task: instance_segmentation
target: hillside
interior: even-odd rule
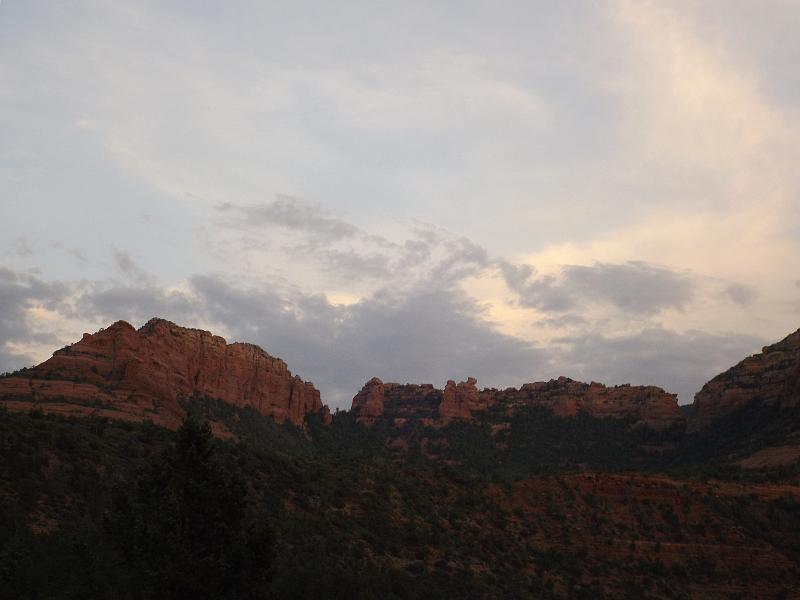
[[[673,478],[655,474],[564,473],[514,479],[485,478],[435,466],[421,467],[385,454],[379,439],[342,413],[330,425],[310,421],[311,439],[292,426],[278,426],[255,411],[210,402],[199,411],[227,422],[241,442],[214,441],[215,452],[226,473],[240,476],[248,526],[271,530],[272,549],[252,581],[265,579],[265,595],[283,598],[530,598],[618,598],[731,597],[737,594],[760,598],[790,597],[799,592],[800,552],[795,534],[800,524],[800,488],[796,485]],[[5,460],[1,472],[3,576],[0,593],[6,597],[141,597],[181,597],[163,592],[167,575],[125,545],[114,524],[134,517],[130,510],[141,510],[147,522],[166,509],[147,502],[130,507],[116,504],[149,480],[149,475],[182,439],[162,428],[96,419],[67,419],[54,415],[0,413]],[[207,598],[223,588],[209,587]]]

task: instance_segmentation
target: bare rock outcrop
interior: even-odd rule
[[[478,391],[476,385],[477,381],[475,378],[469,377],[466,382],[461,382],[457,384],[452,380],[448,381],[443,391],[442,401],[439,406],[439,416],[442,421],[446,422],[453,419],[459,419],[472,420],[472,411],[478,409]]]
[[[471,377],[463,382],[448,381],[443,390],[434,389],[432,385],[384,383],[377,379],[369,381],[353,400],[352,408],[359,422],[370,424],[381,418],[393,420],[396,424],[415,419],[427,425],[440,426],[455,420],[473,420],[477,414],[495,406],[509,417],[527,406],[541,406],[562,417],[571,417],[581,413],[600,418],[628,418],[633,420],[636,426],[645,426],[657,431],[685,426],[685,420],[678,405],[676,396],[657,387],[624,385],[611,387],[595,382],[587,384],[564,377],[549,381],[524,384],[519,388],[477,390],[477,380]]]
[[[138,330],[122,320],[94,334],[85,334],[80,341],[55,352],[51,358],[37,366],[0,380],[0,403],[12,409],[20,409],[29,404],[46,410],[76,414],[97,414],[136,421],[148,418],[167,427],[176,427],[184,415],[180,400],[194,396],[207,396],[241,407],[249,406],[279,422],[303,423],[306,414],[318,413],[327,421],[330,417],[328,409],[322,405],[319,392],[313,385],[292,374],[283,360],[271,356],[257,346],[244,343],[227,344],[223,338],[201,330],[181,327],[163,319],[152,319]]]
[[[376,419],[383,415],[385,396],[384,383],[378,378],[373,378],[365,384],[360,392],[353,398],[352,405],[352,409],[359,414],[359,422],[364,422],[370,424]]]
[[[800,329],[775,344],[764,347],[761,352],[746,358],[731,368],[710,380],[696,395],[691,410],[688,429],[693,432],[701,430],[717,419],[751,402],[783,409],[795,409],[800,407]]]
[[[631,418],[636,425],[646,426],[655,430],[662,430],[684,426],[685,420],[678,405],[677,396],[654,386],[634,386],[627,384],[615,386],[608,386],[596,382],[586,383],[575,381],[565,376],[554,380],[525,384],[518,389],[510,388],[501,391],[485,390],[480,394],[491,399],[493,403],[502,403],[510,413],[523,406],[532,405],[548,408],[560,416],[569,417],[582,413],[598,418]]]

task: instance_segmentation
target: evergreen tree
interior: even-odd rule
[[[265,524],[248,518],[245,482],[234,465],[223,462],[209,425],[187,416],[180,428],[175,445],[149,463],[132,484],[118,486],[113,494],[112,508],[106,520],[106,529],[112,544],[118,548],[126,564],[134,597],[185,598],[235,598],[260,597],[265,593],[272,556],[272,535]]]

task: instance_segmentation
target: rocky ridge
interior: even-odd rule
[[[283,360],[271,356],[257,346],[245,343],[227,344],[223,338],[201,330],[181,327],[166,320],[153,318],[138,330],[122,320],[94,334],[85,334],[80,341],[55,352],[51,358],[39,365],[0,380],[0,404],[11,410],[38,408],[46,412],[81,415],[91,414],[130,421],[151,420],[157,424],[176,429],[185,414],[180,401],[195,396],[211,397],[239,407],[250,407],[281,422],[288,421],[300,426],[307,414],[316,413],[329,420],[330,414],[313,384],[293,375]]]
[[[692,406],[688,427],[690,432],[699,431],[721,417],[730,413],[739,408],[751,403],[756,403],[763,406],[787,409],[800,407],[800,329],[775,344],[765,346],[761,352],[744,359],[736,365],[707,382],[696,395]]]
[[[676,396],[654,386],[637,386],[625,385],[609,387],[599,383],[583,383],[564,377],[546,382],[527,383],[520,387],[501,390],[491,388],[477,389],[477,380],[471,377],[463,382],[448,381],[444,389],[440,390],[429,384],[408,384],[384,383],[378,378],[371,379],[353,399],[352,408],[359,422],[369,425],[382,418],[390,420],[399,427],[412,418],[428,426],[443,426],[455,419],[474,420],[477,413],[498,407],[508,417],[526,406],[539,406],[551,409],[557,416],[569,417],[581,413],[600,418],[631,418],[636,426],[646,426],[656,431],[685,426],[685,420],[678,405]]]

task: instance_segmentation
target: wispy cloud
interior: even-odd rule
[[[112,248],[112,256],[115,266],[121,274],[131,281],[137,284],[151,284],[155,281],[154,277],[139,266],[133,259],[127,251],[117,248]]]
[[[294,198],[283,196],[272,202],[256,205],[237,205],[229,202],[218,205],[217,209],[221,214],[234,216],[231,220],[223,220],[223,225],[250,228],[279,227],[298,232],[306,237],[306,244],[313,245],[354,238],[360,233],[357,227],[347,221],[331,216],[322,206]]]

